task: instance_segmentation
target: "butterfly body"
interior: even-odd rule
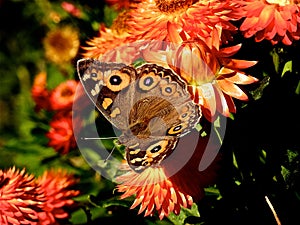
[[[83,59],[78,61],[77,68],[80,79],[87,93],[99,111],[118,129],[123,133],[118,139],[120,143],[126,146],[126,158],[130,166],[136,171],[140,171],[149,166],[159,165],[163,159],[167,157],[175,148],[179,138],[189,132],[198,123],[201,116],[201,112],[198,105],[193,103],[187,90],[185,82],[171,70],[152,64],[145,64],[136,68],[120,63],[106,63],[91,59]]]

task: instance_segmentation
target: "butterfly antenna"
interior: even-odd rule
[[[107,161],[111,156],[115,149],[115,145],[107,157],[104,161],[105,164]]]
[[[85,137],[81,137],[81,140],[105,140],[114,139],[117,137],[91,137],[89,138]]]

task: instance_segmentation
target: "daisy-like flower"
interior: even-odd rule
[[[35,109],[37,112],[41,110],[42,109],[49,110],[50,108],[49,98],[50,94],[46,87],[47,78],[47,74],[44,72],[40,72],[42,73],[37,74],[35,78],[34,79],[33,85],[31,91],[31,95],[35,103]]]
[[[229,1],[211,1],[201,0],[197,1],[193,0],[146,0],[141,3],[138,6],[135,10],[130,11],[131,18],[128,22],[131,28],[129,32],[133,35],[132,39],[137,40],[158,40],[169,41],[169,35],[167,27],[169,22],[170,23],[174,24],[187,32],[190,37],[198,37],[204,40],[211,39],[211,33],[216,29],[227,29],[233,31],[237,29],[228,21],[235,18],[231,18],[231,14],[232,10],[229,10],[230,6]]]
[[[79,195],[80,191],[72,189],[74,185],[78,183],[78,179],[75,178],[74,175],[67,173],[67,171],[61,169],[57,170],[53,170],[45,171],[41,177],[37,178],[36,184],[39,184],[45,195],[46,200],[43,209],[43,211],[38,213],[39,220],[41,225],[52,224],[58,224],[58,219],[65,219],[69,217],[69,212],[68,214],[67,208],[72,208],[75,204],[73,198]]]
[[[23,224],[38,224],[38,214],[42,209],[45,199],[43,192],[39,185],[35,183],[34,176],[26,173],[25,169],[21,170],[17,169],[14,167],[7,170],[0,170],[0,224],[5,225],[12,224],[16,225]]]
[[[238,19],[233,9],[237,5],[226,1],[221,2],[214,0],[215,1],[175,0],[145,0],[128,10],[119,15],[111,28],[101,28],[100,35],[87,42],[88,46],[83,48],[86,52],[82,55],[87,58],[99,58],[104,54],[119,46],[140,41],[147,41],[151,40],[160,41],[170,41],[170,34],[167,28],[169,23],[174,24],[187,32],[190,37],[197,37],[217,46],[220,45],[220,41],[225,42],[230,38],[230,32],[234,32],[238,29],[230,23],[230,20],[234,20]],[[229,32],[226,36],[212,36],[212,33],[223,34],[225,30]],[[132,57],[130,52],[126,53],[123,50],[123,56]],[[118,58],[117,52],[108,54],[116,54],[112,59]],[[137,44],[134,52],[139,52]]]
[[[63,27],[57,28],[52,30],[48,32],[43,42],[45,50],[45,55],[48,60],[57,64],[60,65],[68,62],[75,57],[78,51],[80,44],[78,31],[74,28],[70,26],[65,26]]]
[[[166,217],[172,213],[178,215],[182,207],[186,208],[190,208],[194,202],[199,201],[204,195],[204,188],[216,181],[218,168],[219,156],[210,161],[210,165],[203,171],[199,171],[199,164],[203,159],[204,152],[208,149],[211,151],[216,151],[215,146],[211,146],[207,147],[209,136],[205,137],[199,141],[194,150],[191,148],[190,144],[195,142],[195,138],[199,135],[197,131],[192,134],[181,138],[182,144],[178,146],[172,154],[159,165],[152,166],[147,168],[140,173],[137,173],[129,168],[127,164],[120,168],[126,172],[120,176],[115,180],[120,183],[117,187],[118,192],[125,192],[121,195],[121,199],[134,195],[135,199],[130,209],[132,209],[140,205],[138,213],[139,214],[143,212],[145,216],[152,216],[156,211],[160,219]],[[184,164],[183,162],[188,154],[189,158]]]
[[[300,2],[292,0],[249,0],[241,2],[242,6],[240,8],[242,15],[244,12],[245,19],[239,29],[245,34],[243,35],[247,38],[254,36],[257,42],[261,41],[265,39],[271,41],[272,44],[276,44],[280,42],[287,45],[291,45],[294,40],[299,40],[300,36]]]
[[[129,208],[132,209],[140,205],[139,214],[145,211],[145,216],[153,215],[155,208],[158,212],[160,220],[172,212],[174,212],[177,216],[180,212],[181,207],[190,208],[193,203],[193,198],[188,194],[180,191],[176,185],[172,183],[172,181],[168,179],[163,168],[159,167],[149,167],[140,174],[134,172],[129,169],[127,173],[119,177],[117,181],[123,184],[118,186],[118,192],[124,192],[120,198],[123,199],[132,195],[136,195],[133,205]]]
[[[53,90],[52,91],[50,95],[50,101],[51,109],[54,110],[71,110],[75,95],[76,90],[78,83],[77,81],[73,80],[69,80],[60,84]]]
[[[49,139],[48,146],[52,147],[58,152],[62,154],[67,154],[68,152],[76,147],[76,142],[72,125],[72,116],[70,112],[66,113],[64,112],[60,112],[56,114],[55,114],[50,123],[50,130],[46,133],[46,137]]]
[[[232,97],[241,100],[248,100],[247,96],[238,85],[250,84],[257,81],[257,79],[249,75],[244,74],[241,70],[248,68],[256,64],[258,62],[245,60],[231,59],[230,57],[238,52],[242,45],[239,45],[218,49],[213,46],[209,47],[204,41],[200,39],[190,38],[188,34],[184,31],[179,29],[173,24],[168,24],[168,29],[170,34],[171,46],[168,51],[152,51],[148,49],[143,51],[143,55],[147,61],[153,62],[172,69],[183,79],[186,81],[190,93],[194,102],[202,107],[203,115],[210,121],[214,119],[217,110],[225,116],[237,112]]]

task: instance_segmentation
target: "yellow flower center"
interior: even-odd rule
[[[162,12],[169,13],[173,13],[178,11],[185,10],[195,2],[195,0],[155,0],[156,5],[158,9]]]
[[[289,0],[266,0],[267,3],[272,4],[276,4],[280,6],[284,6],[289,5],[295,3],[293,1]]]

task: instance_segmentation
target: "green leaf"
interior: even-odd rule
[[[284,76],[286,72],[292,72],[292,60],[291,60],[287,62],[286,62],[283,69],[281,76],[282,78]]]
[[[105,24],[109,27],[111,26],[114,20],[118,15],[118,13],[113,7],[105,6],[104,9],[104,18]]]
[[[299,95],[300,93],[300,81],[299,81],[295,91],[295,93]]]
[[[256,100],[257,100],[261,98],[263,94],[264,89],[268,86],[270,81],[270,77],[266,75],[259,83],[259,87],[252,91],[250,91],[250,93],[255,101]]]
[[[128,208],[130,208],[132,201],[128,200],[130,199],[129,197],[127,200],[123,200],[119,199],[119,196],[113,197],[109,199],[101,199],[101,200],[94,196],[95,195],[90,195],[88,198],[88,199],[93,206],[101,208],[107,208],[113,206],[120,206]]]
[[[277,54],[275,47],[270,54],[272,56],[274,67],[276,72],[278,73],[279,70],[280,60],[278,53]]]
[[[189,216],[200,217],[200,213],[199,213],[197,205],[194,203],[191,208],[192,209],[185,208],[181,208],[180,214],[178,215],[173,214],[175,213],[171,213],[168,217],[169,220],[175,224],[173,225],[180,225],[185,224],[184,222]]]

